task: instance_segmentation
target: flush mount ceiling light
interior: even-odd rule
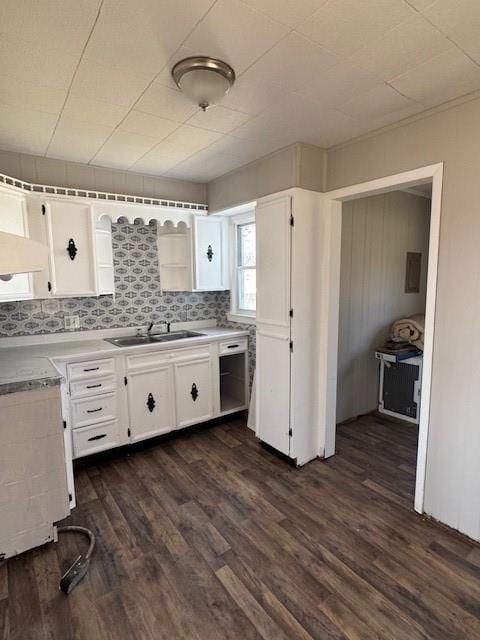
[[[205,111],[209,107],[215,104],[226,95],[235,81],[235,73],[232,67],[223,61],[214,58],[203,56],[195,56],[186,58],[176,63],[172,70],[172,77],[179,88],[186,96],[197,104]]]

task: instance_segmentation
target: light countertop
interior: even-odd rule
[[[103,356],[124,355],[155,350],[170,350],[229,338],[242,337],[248,335],[248,331],[214,327],[196,329],[202,336],[183,339],[177,341],[120,348],[102,339],[50,342],[45,344],[5,347],[0,347],[0,395],[37,388],[60,385],[62,379],[62,373],[55,365],[66,361]],[[131,330],[126,330],[125,335],[132,334]]]

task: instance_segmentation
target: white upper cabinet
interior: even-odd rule
[[[50,251],[51,285],[51,294],[56,297],[87,296],[97,296],[96,269],[95,228],[91,207],[82,203],[54,199],[45,201],[45,216],[47,227],[47,239]]]
[[[0,231],[10,233],[24,237],[29,237],[26,204],[26,200],[23,194],[4,189],[0,189]],[[12,279],[8,281],[4,281],[0,280],[0,301],[14,301],[33,298],[32,278],[31,274],[26,273],[13,275]]]
[[[157,241],[161,288],[166,291],[209,291],[224,290],[229,288],[228,268],[228,223],[224,217],[214,216],[213,217],[194,215],[192,219],[192,229],[181,223],[175,227],[167,224],[158,227],[158,241]]]
[[[217,290],[224,290],[229,288],[228,277],[227,227],[225,218],[210,216],[195,216],[194,221],[194,290],[212,291]]]

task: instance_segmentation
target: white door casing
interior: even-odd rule
[[[319,324],[321,328],[320,347],[318,356],[320,369],[318,395],[323,399],[319,406],[319,436],[325,452],[325,458],[335,454],[337,375],[339,305],[340,287],[341,225],[342,202],[362,197],[370,196],[400,188],[411,187],[432,180],[432,194],[425,321],[425,335],[422,378],[422,397],[420,413],[415,496],[415,510],[421,514],[424,510],[424,498],[429,424],[434,331],[441,205],[443,174],[443,162],[398,174],[335,190],[324,194],[324,202],[322,217],[324,221],[325,237],[321,238],[322,250],[325,254],[325,265],[321,281],[322,300],[321,298]]]

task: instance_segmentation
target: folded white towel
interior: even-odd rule
[[[402,339],[414,345],[423,351],[424,345],[424,336],[425,314],[416,314],[409,317],[399,319],[393,323],[391,330],[391,335],[392,339]]]

